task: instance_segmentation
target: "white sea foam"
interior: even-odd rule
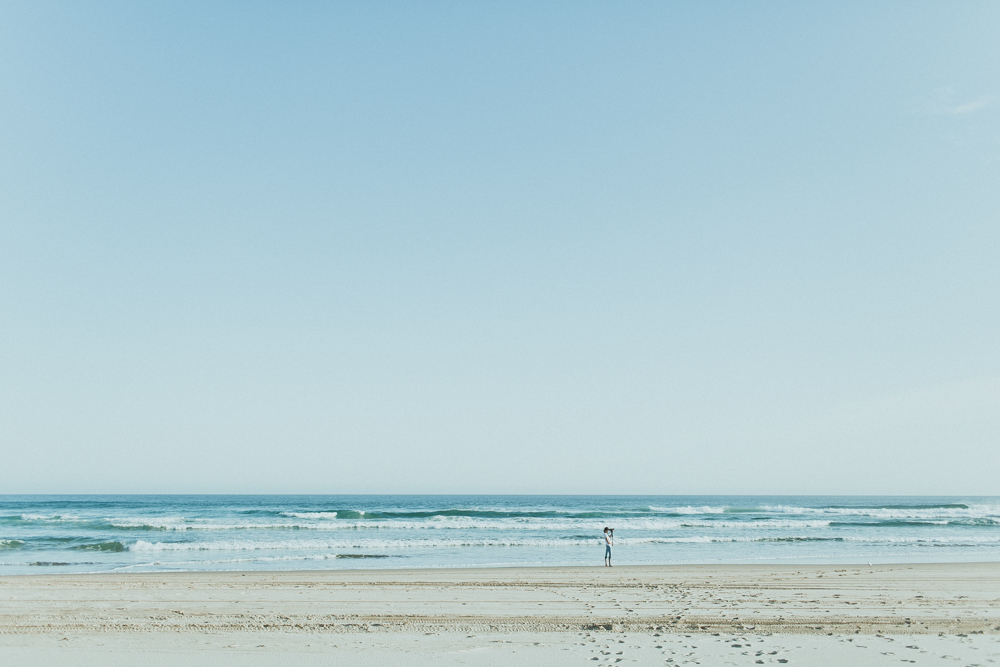
[[[62,522],[71,522],[80,521],[81,517],[73,515],[45,514],[25,513],[21,515],[21,520],[26,521]]]
[[[1000,536],[968,535],[955,535],[951,536],[845,536],[842,541],[894,544],[935,544],[956,546],[966,544],[1000,544]]]
[[[719,514],[724,513],[727,508],[723,507],[702,506],[698,507],[691,506],[657,507],[651,506],[649,509],[654,512],[678,514],[683,515],[706,514]]]
[[[165,529],[186,529],[195,524],[189,519],[179,516],[155,517],[139,517],[107,517],[102,520],[109,525],[116,528],[142,528]]]
[[[130,519],[108,520],[108,525],[114,528],[125,529],[167,530],[172,531],[215,531],[238,530],[267,530],[323,528],[316,524],[300,522],[217,522],[202,520],[147,519]]]
[[[949,519],[1000,518],[1000,506],[992,505],[971,505],[967,507],[894,507],[890,508],[868,507],[804,507],[776,505],[778,506],[763,506],[759,509],[763,512],[778,514],[809,515],[828,515],[851,517],[868,517],[881,520],[904,519]]]
[[[338,518],[338,512],[283,512],[284,520],[207,519],[176,516],[144,516],[93,518],[86,521],[100,521],[113,528],[129,530],[205,531],[270,530],[305,530],[328,531],[357,530],[464,530],[599,531],[606,523],[613,523],[616,528],[630,531],[673,530],[689,528],[758,530],[824,528],[834,522],[889,521],[912,521],[942,525],[955,522],[971,525],[1000,525],[1000,514],[995,506],[977,506],[966,508],[915,508],[909,509],[773,506],[763,507],[750,518],[741,518],[749,513],[723,514],[724,507],[678,507],[651,507],[656,513],[682,515],[673,517],[624,515],[619,518],[602,517],[598,518],[565,516],[549,517],[486,517],[443,515],[415,518]],[[24,519],[51,522],[84,522],[79,516],[23,514]],[[755,514],[771,514],[770,519]]]
[[[505,531],[518,530],[562,532],[575,531],[599,533],[608,521],[604,519],[586,519],[522,517],[499,519],[457,516],[434,516],[425,519],[413,520],[384,519],[372,520],[338,520],[305,518],[299,521],[217,522],[138,518],[129,520],[109,520],[109,525],[117,528],[180,531],[288,530],[339,531],[375,530],[380,531],[477,530],[484,531]],[[728,529],[783,529],[822,528],[830,525],[831,519],[787,519],[735,521],[731,520],[707,520],[672,518],[627,518],[613,522],[616,529],[633,531],[672,530],[687,528]]]

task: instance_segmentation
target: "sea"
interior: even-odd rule
[[[774,563],[883,563],[1000,561],[1000,497],[764,496],[243,495],[0,495],[0,576],[48,572],[129,572],[421,568],[572,565],[602,565],[604,553],[602,528],[614,528],[613,564]]]

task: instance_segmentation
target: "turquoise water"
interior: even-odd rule
[[[0,496],[0,574],[55,572],[256,570],[600,564],[603,558],[602,527],[614,527],[616,564],[780,562],[818,563],[1000,561],[1000,497],[590,496],[95,496]]]

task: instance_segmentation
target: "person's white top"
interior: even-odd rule
[[[604,533],[604,538],[606,542],[606,544],[610,546],[613,544],[612,541],[611,534],[609,533]]]

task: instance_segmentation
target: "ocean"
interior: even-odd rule
[[[601,565],[604,557],[602,527],[615,528],[614,564],[745,563],[887,563],[967,561],[1000,561],[1000,497],[586,496],[446,496],[372,495],[318,496],[125,495],[23,496],[1,495],[0,500],[0,575],[51,572],[113,572],[264,570],[567,565]]]

